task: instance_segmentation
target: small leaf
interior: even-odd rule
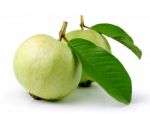
[[[140,59],[142,55],[142,53],[140,49],[135,45],[134,46],[134,42],[133,40],[124,30],[119,27],[118,26],[106,23],[101,23],[103,24],[98,24],[91,27],[91,29],[92,29],[100,33],[101,34],[103,34],[114,39],[115,40],[116,40],[121,43],[127,47]]]
[[[74,53],[79,59],[81,61],[83,70],[89,75],[89,77],[96,81],[99,85],[105,89],[107,93],[108,93],[117,100],[126,104],[129,104],[131,100],[132,89],[131,80],[127,72],[123,66],[116,57],[115,57],[111,54],[100,47],[98,47],[94,44],[86,40],[77,38],[78,39],[74,39],[68,42],[68,44]]]

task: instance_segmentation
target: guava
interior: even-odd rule
[[[66,96],[74,90],[78,85],[81,77],[82,69],[82,68],[76,57],[73,54],[71,50],[68,46],[67,44],[63,43],[60,42],[48,35],[44,34],[39,34],[31,37],[21,44],[21,45],[17,50],[14,59],[14,71],[17,79],[22,86],[33,96],[47,100],[57,100],[62,98]]]
[[[101,35],[95,31],[91,29],[86,29],[88,30],[75,30],[70,32],[66,34],[66,38],[69,40],[77,38],[82,38],[90,41],[98,46],[102,47],[102,48],[111,53],[111,48],[108,42],[105,38],[105,37]],[[92,80],[93,79],[89,78],[88,74],[87,74],[83,71],[82,70],[82,74],[79,86],[87,87],[91,85]]]

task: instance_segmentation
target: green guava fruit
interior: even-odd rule
[[[67,44],[59,42],[50,36],[43,34],[39,34],[34,36],[33,36],[25,41],[17,50],[14,59],[14,70],[16,77],[19,82],[32,96],[36,96],[37,98],[41,98],[47,100],[57,100],[62,98],[66,96],[74,90],[78,85],[81,77],[82,69],[81,65],[78,61],[76,57],[75,57],[70,49]]]
[[[77,38],[82,38],[90,41],[98,46],[102,47],[102,48],[111,53],[111,48],[107,40],[101,35],[95,31],[91,29],[86,29],[88,30],[78,30],[72,31],[66,34],[66,38],[69,40]],[[79,86],[86,87],[90,86],[92,81],[92,79],[90,79],[88,75],[83,71],[82,70],[82,74]]]

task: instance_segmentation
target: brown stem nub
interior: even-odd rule
[[[80,24],[81,30],[84,30],[84,28],[90,28],[84,24],[84,20],[83,15],[80,15]]]
[[[79,86],[82,87],[90,87],[92,83],[89,79],[88,81],[80,83]]]
[[[43,99],[29,92],[29,95],[35,99],[38,100],[39,100]]]
[[[60,31],[59,34],[59,41],[61,41],[63,39],[67,41],[68,41],[66,37],[65,36],[66,29],[68,24],[66,21],[64,21]]]

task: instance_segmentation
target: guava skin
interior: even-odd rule
[[[88,30],[78,30],[72,31],[66,34],[66,38],[69,40],[77,38],[82,38],[88,40],[92,42],[98,46],[102,47],[104,49],[110,53],[111,53],[111,48],[107,40],[101,35],[95,31],[91,29],[86,29]],[[82,74],[79,86],[85,87],[89,87],[91,84],[92,79],[89,78],[87,74],[83,71]]]
[[[56,40],[50,36],[43,34],[40,34],[33,36],[25,41],[18,49],[14,58],[14,71],[17,79],[20,83],[30,94],[46,100],[57,100],[62,98],[66,96],[70,93],[75,89],[76,89],[79,83],[81,76],[82,69],[81,65],[73,54],[68,45],[67,45]]]

